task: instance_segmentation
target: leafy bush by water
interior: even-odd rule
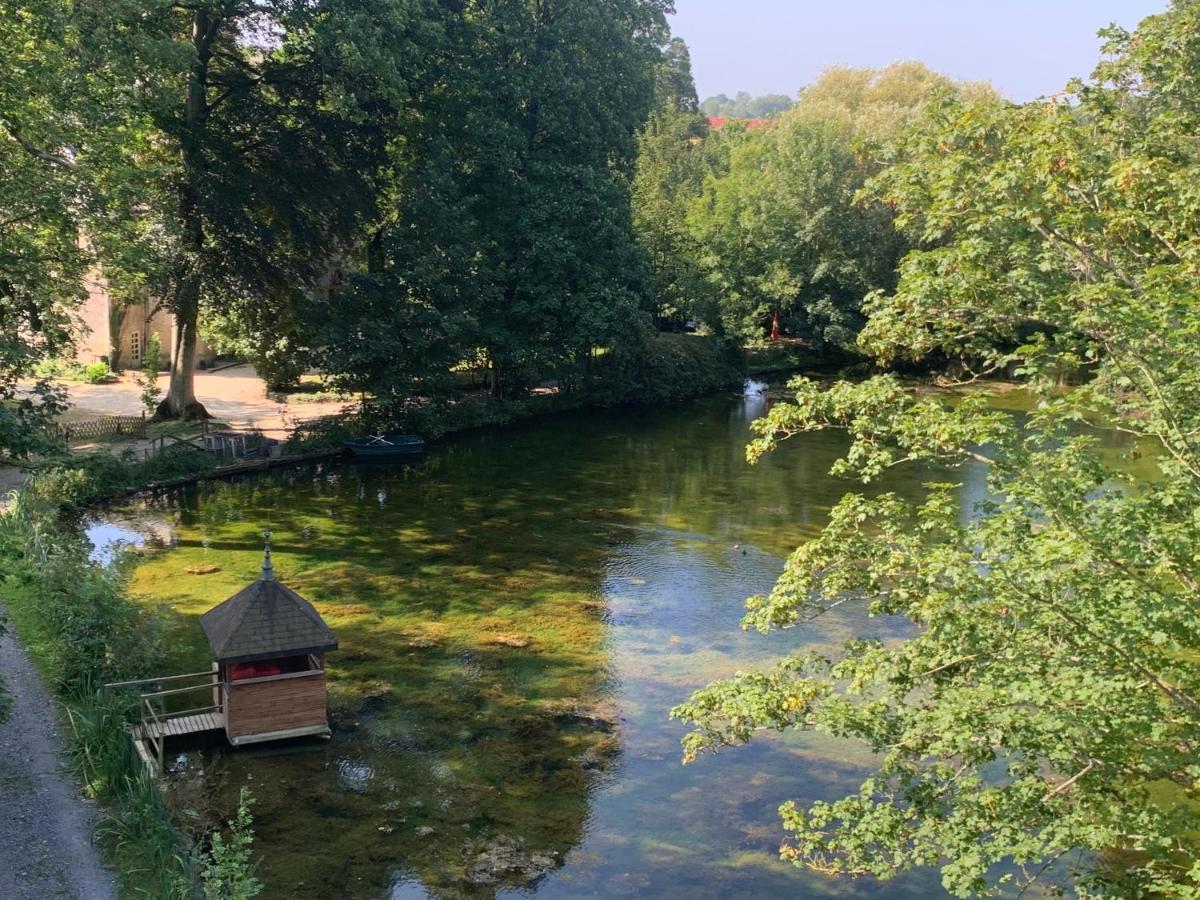
[[[701,395],[742,383],[745,375],[745,361],[740,349],[717,338],[683,334],[660,333],[649,336],[640,346],[619,349],[600,358],[586,389],[591,402],[616,404],[669,402]]]
[[[205,900],[251,900],[260,894],[263,886],[254,873],[252,858],[253,829],[250,808],[254,802],[248,790],[243,787],[240,792],[238,808],[235,817],[227,823],[229,828],[229,836],[227,840],[217,831],[212,836],[210,853],[201,875]]]
[[[158,483],[210,472],[220,463],[213,455],[191,447],[175,446],[147,460],[139,462],[130,454],[123,460],[106,451],[83,455],[71,454],[51,459],[42,464],[38,476],[28,490],[36,500],[67,508],[80,507],[107,497]]]

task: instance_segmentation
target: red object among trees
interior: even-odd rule
[[[778,121],[773,119],[759,118],[742,119],[738,118],[722,116],[710,116],[708,119],[708,125],[713,130],[720,130],[732,122],[743,123],[748,130],[763,130],[773,128]]]
[[[772,326],[770,338],[771,341],[776,341],[780,340],[781,334],[780,317],[780,313],[777,311],[772,314]]]

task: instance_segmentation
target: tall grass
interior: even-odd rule
[[[120,874],[124,893],[169,900],[188,900],[197,896],[201,860],[192,842],[177,829],[157,783],[136,754],[128,733],[127,712],[132,706],[129,694],[100,688],[71,698],[65,704],[71,728],[69,752],[72,765],[89,791],[106,805],[108,812],[97,827],[97,837]]]

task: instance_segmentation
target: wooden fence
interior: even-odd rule
[[[88,439],[99,440],[117,436],[126,436],[140,438],[146,437],[148,423],[144,413],[139,416],[108,416],[77,422],[55,425],[58,434],[64,441],[72,441]]]

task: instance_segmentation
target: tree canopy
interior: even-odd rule
[[[870,482],[891,467],[917,461],[986,466],[990,496],[963,516],[951,484],[932,484],[923,503],[850,492],[836,507],[822,536],[796,551],[772,593],[749,600],[746,625],[761,629],[789,627],[847,602],[914,622],[913,636],[895,646],[856,640],[836,656],[796,655],[774,668],[710,686],[675,712],[698,728],[685,744],[688,756],[749,739],[756,729],[816,729],[861,740],[879,754],[878,770],[851,797],[783,809],[787,858],[824,872],[889,876],[906,867],[940,865],[947,890],[964,897],[1038,875],[1051,866],[1071,870],[1081,894],[1195,896],[1200,886],[1193,829],[1200,776],[1200,631],[1195,614],[1200,511],[1197,506],[1197,295],[1197,76],[1200,72],[1200,3],[1179,2],[1132,33],[1107,31],[1107,61],[1065,101],[1015,106],[993,100],[948,99],[932,108],[866,193],[892,207],[920,244],[903,260],[897,289],[874,294],[860,345],[881,360],[948,355],[976,374],[1014,367],[1026,376],[1039,401],[1024,419],[995,411],[977,394],[953,405],[916,397],[889,376],[827,388],[803,379],[794,383],[795,398],[757,423],[752,461],[798,432],[834,428],[848,432],[851,446],[832,474]],[[1138,479],[1098,453],[1090,425],[1128,430],[1150,453],[1155,475]],[[1065,371],[1087,374],[1083,385],[1060,387]]]
[[[61,407],[62,395],[48,382],[40,382],[30,395],[18,396],[18,380],[31,375],[37,363],[67,350],[77,327],[71,314],[84,292],[83,280],[91,258],[80,230],[88,212],[87,173],[71,148],[81,135],[70,113],[68,99],[79,84],[69,58],[73,49],[66,6],[56,0],[37,0],[0,17],[0,47],[5,48],[6,63],[0,73],[0,454],[22,457],[48,446],[43,427]]]
[[[141,225],[131,253],[106,253],[105,262],[147,286],[174,314],[179,335],[174,351],[171,388],[161,410],[165,416],[198,415],[192,383],[201,308],[244,311],[259,326],[273,317],[253,313],[275,309],[295,292],[313,287],[358,236],[364,220],[373,218],[378,184],[397,115],[428,28],[420,3],[408,0],[233,2],[139,2],[82,5],[75,16],[82,63],[92,70],[103,117],[117,120],[126,140],[126,174],[135,173],[137,202],[126,206],[123,214]],[[128,180],[119,176],[102,186],[116,198],[127,192]]]
[[[882,70],[838,68],[829,70],[768,128],[725,127],[719,134],[702,190],[690,192],[688,222],[693,268],[701,273],[702,289],[692,284],[695,311],[715,329],[751,341],[763,339],[775,314],[781,315],[788,331],[820,348],[849,349],[863,324],[862,299],[868,293],[893,287],[895,270],[908,245],[885,205],[858,196],[866,181],[886,164],[881,152],[931,104],[947,97],[995,97],[984,85],[959,85],[917,63],[897,63]]]

